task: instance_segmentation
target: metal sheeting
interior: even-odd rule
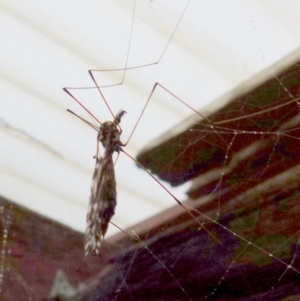
[[[88,69],[101,69],[124,68],[129,48],[128,66],[137,66],[157,62],[163,54],[158,64],[139,69],[127,70],[124,85],[104,89],[105,96],[114,112],[124,108],[128,113],[122,121],[123,143],[127,140],[155,82],[159,82],[194,108],[199,109],[300,47],[300,29],[298,25],[300,6],[298,1],[211,1],[137,1],[135,13],[133,1],[97,1],[88,2],[58,1],[0,1],[1,44],[0,49],[1,78],[0,99],[0,194],[18,203],[80,231],[84,230],[96,145],[96,132],[66,112],[66,107],[91,120],[73,100],[62,91],[62,87],[92,87],[93,83],[87,72]],[[142,220],[175,203],[145,172],[138,169],[129,158],[122,154],[116,164],[116,171],[118,190],[118,205],[114,222],[123,228]],[[125,150],[133,156],[149,142],[174,126],[193,113],[169,94],[158,88]],[[97,90],[71,90],[102,122],[112,118]],[[114,84],[120,82],[124,73],[120,72],[95,72],[98,85]],[[185,189],[171,191],[182,198]],[[182,15],[181,20],[173,38],[171,36]],[[129,41],[132,21],[133,27],[131,43]],[[117,230],[111,226],[109,234]],[[182,14],[187,3],[186,13]]]

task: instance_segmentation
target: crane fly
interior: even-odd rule
[[[116,184],[113,159],[112,157],[114,152],[119,153],[122,149],[130,140],[145,110],[158,83],[156,83],[153,87],[151,92],[131,133],[125,145],[120,140],[120,136],[122,131],[119,125],[122,117],[127,112],[122,110],[114,117],[113,121],[108,121],[102,124],[90,111],[86,109],[74,95],[68,90],[73,88],[64,88],[62,89],[90,114],[90,116],[100,123],[100,127],[97,126],[79,116],[70,110],[68,111],[98,131],[97,140],[97,150],[95,158],[96,162],[92,181],[87,218],[84,247],[85,255],[99,254],[101,243],[106,233],[110,221],[115,212],[116,202]],[[175,26],[172,30],[171,37],[167,42],[160,56],[158,61],[139,65],[138,66],[128,67],[128,63],[129,51],[131,42],[132,30],[134,22],[132,22],[131,27],[128,50],[128,54],[126,59],[125,68],[111,69],[102,70],[92,69],[88,71],[90,76],[96,87],[112,115],[113,114],[92,72],[103,71],[121,71],[124,73],[122,77],[122,84],[125,77],[125,71],[135,69],[146,67],[157,64],[163,56],[188,6],[190,0],[188,0]],[[132,20],[135,18],[135,2],[134,4]],[[106,87],[120,85],[119,84],[111,84],[101,87]],[[99,142],[103,148],[102,156],[100,153],[100,149]],[[134,160],[130,155],[123,151],[129,157]],[[90,87],[85,87],[81,89],[90,89]]]
[[[125,110],[122,110],[115,116],[113,121],[106,121],[98,127],[85,120],[70,110],[67,111],[78,117],[98,131],[97,140],[97,149],[95,157],[96,162],[92,180],[87,217],[86,231],[85,233],[84,246],[85,256],[99,254],[101,243],[106,233],[110,221],[115,212],[115,208],[117,203],[117,193],[113,159],[112,157],[114,152],[119,153],[125,145],[120,140],[120,136],[122,132],[121,128],[119,126],[121,119],[126,112]],[[99,143],[103,146],[103,155],[101,155]]]

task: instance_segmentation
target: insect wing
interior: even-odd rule
[[[112,155],[108,153],[102,158],[98,151],[97,153],[95,170],[93,176],[89,206],[87,217],[87,225],[85,237],[85,255],[94,255],[99,253],[102,238],[103,238],[107,230],[109,221],[114,214],[116,205],[116,183]]]

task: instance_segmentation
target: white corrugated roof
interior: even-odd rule
[[[11,1],[1,0],[0,7],[1,44],[0,49],[1,78],[0,99],[0,194],[14,201],[78,230],[84,231],[86,214],[96,147],[96,132],[67,112],[66,107],[87,118],[87,114],[63,91],[62,87],[90,87],[94,85],[88,74],[87,69],[101,69],[124,68],[129,48],[128,66],[136,66],[160,61],[157,65],[127,71],[123,85],[103,90],[114,113],[123,108],[129,113],[123,118],[121,125],[123,130],[122,141],[126,141],[155,82],[159,82],[193,107],[199,109],[293,51],[300,47],[300,4],[298,0],[240,1],[192,0],[188,1],[137,1],[135,13],[133,18],[133,1]],[[118,204],[114,222],[124,228],[160,211],[174,203],[146,173],[138,169],[129,158],[122,154],[116,164],[116,172],[118,188]],[[134,156],[146,144],[191,114],[191,110],[183,106],[174,98],[157,90],[125,151]],[[96,89],[71,91],[102,121],[111,120],[111,115]],[[99,85],[121,82],[122,72],[104,72],[95,74]],[[183,194],[180,190],[173,192],[182,198]],[[183,16],[173,37],[170,36]],[[133,27],[131,42],[130,37],[132,21]],[[117,231],[111,226],[110,233]]]

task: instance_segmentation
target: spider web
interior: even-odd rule
[[[203,122],[197,123],[190,127],[185,134],[179,135],[139,157],[140,163],[162,179],[177,185],[198,176],[189,192],[190,201],[185,205],[191,212],[171,215],[157,225],[153,224],[154,220],[147,221],[150,228],[137,234],[132,228],[127,231],[132,234],[132,239],[139,243],[135,246],[125,242],[117,247],[119,255],[114,255],[115,272],[108,273],[101,281],[101,285],[91,294],[94,298],[114,300],[191,300],[214,299],[272,300],[299,294],[299,229],[295,226],[297,205],[297,161],[292,160],[296,156],[298,140],[298,76],[298,65],[268,82],[265,87],[244,95],[218,112],[208,115]],[[189,215],[192,211],[194,218]]]
[[[170,265],[175,273],[192,273],[190,277],[180,278],[189,292],[188,296],[192,299],[212,298],[271,299],[281,298],[298,293],[299,263],[299,229],[296,225],[298,202],[298,174],[299,170],[297,158],[298,142],[298,100],[299,65],[295,64],[279,76],[270,80],[263,85],[235,99],[229,104],[210,116],[209,122],[205,120],[188,128],[186,132],[141,155],[138,160],[161,178],[169,181],[176,185],[189,179],[195,179],[188,195],[192,199],[185,204],[198,217],[193,224],[186,220],[187,214],[170,216],[171,224],[165,222],[158,231],[154,228],[153,232],[160,231],[163,245],[166,237],[171,241],[170,245],[179,253],[185,263],[181,265],[172,257]],[[205,272],[193,272],[195,266],[201,266]],[[181,236],[188,234],[194,235],[181,242]],[[199,240],[195,239],[197,226],[199,233]],[[170,235],[172,227],[178,235]],[[200,280],[201,284],[195,289],[194,285]],[[246,121],[240,112],[246,112]],[[254,275],[262,275],[258,280]],[[163,251],[159,250],[157,254],[162,255]],[[204,231],[201,222],[208,232]],[[147,239],[153,235],[148,233]],[[166,295],[166,299],[173,297]],[[296,94],[291,95],[290,90]],[[168,226],[168,231],[163,229]]]
[[[261,86],[239,96],[219,110],[188,127],[185,132],[163,142],[143,152],[137,159],[148,169],[174,185],[178,185],[190,179],[194,179],[189,194],[190,200],[183,205],[191,211],[183,213],[173,209],[158,218],[146,221],[132,229],[127,230],[132,236],[132,241],[118,240],[117,255],[113,256],[116,269],[101,280],[101,286],[91,295],[95,297],[120,300],[175,300],[229,299],[250,300],[272,300],[292,296],[296,299],[299,292],[299,227],[297,227],[298,195],[298,178],[299,170],[297,156],[299,141],[298,109],[299,87],[299,65],[295,64]],[[194,218],[190,217],[192,211]]]
[[[98,276],[94,278],[86,271],[86,287],[72,292],[83,292],[86,300],[194,300],[210,299],[229,300],[235,299],[248,300],[277,300],[290,296],[299,297],[299,230],[297,226],[297,201],[298,191],[297,154],[299,137],[297,129],[298,99],[296,69],[289,70],[277,77],[273,76],[268,90],[255,90],[259,97],[252,92],[236,99],[235,104],[229,104],[222,110],[203,114],[209,119],[197,115],[198,120],[188,127],[190,131],[165,142],[159,154],[154,150],[155,158],[143,164],[162,179],[170,181],[175,186],[193,178],[193,184],[189,192],[189,200],[185,205],[193,217],[178,206],[169,210],[163,220],[150,220],[126,231],[132,235],[104,248],[100,266],[98,259],[80,259],[85,265],[86,270],[94,268]],[[134,135],[150,134],[148,119],[152,120],[153,127],[162,125],[162,121],[173,116],[155,116],[150,108],[156,104],[161,105],[161,98],[167,98],[170,102],[166,107],[176,111],[186,110],[186,114],[191,116],[192,112],[166,91],[158,87]],[[0,268],[2,281],[5,277],[5,261],[7,254],[7,237],[13,232],[12,228],[16,221],[9,210],[1,210],[3,239]],[[166,83],[166,87],[177,96],[189,103],[189,96]],[[95,89],[89,96],[90,91],[81,91],[83,103],[89,102],[84,98],[96,99]],[[17,271],[14,276],[30,293],[30,287]],[[131,72],[134,78],[144,77],[148,69]],[[118,159],[116,169],[121,168],[123,160],[131,161],[124,155]],[[159,185],[150,178],[145,185],[160,189]],[[106,99],[114,99],[113,91],[105,89]],[[109,254],[108,269],[100,268],[105,258]],[[174,198],[166,194],[159,202],[169,199],[175,204]],[[181,81],[181,86],[196,85],[194,80],[187,83]],[[111,109],[115,112],[120,108],[118,103],[114,103]],[[260,58],[267,60],[269,56],[260,51]],[[51,228],[55,236],[59,234],[53,224]],[[58,273],[62,282],[67,281],[62,273]],[[167,129],[175,124],[174,119],[170,125],[163,126]],[[248,19],[259,30],[250,15]],[[150,90],[154,83],[147,79]],[[103,84],[103,79],[97,77],[97,82]],[[25,299],[30,300],[32,296],[29,292]],[[269,94],[276,95],[270,102]],[[56,241],[55,246],[59,249],[60,241]],[[155,80],[162,81],[156,73]],[[153,126],[153,115],[157,118]],[[66,240],[68,235],[60,233]],[[74,286],[79,283],[72,279]],[[129,70],[125,76],[131,77]],[[70,267],[73,262],[66,262]],[[118,204],[120,210],[125,210]]]

